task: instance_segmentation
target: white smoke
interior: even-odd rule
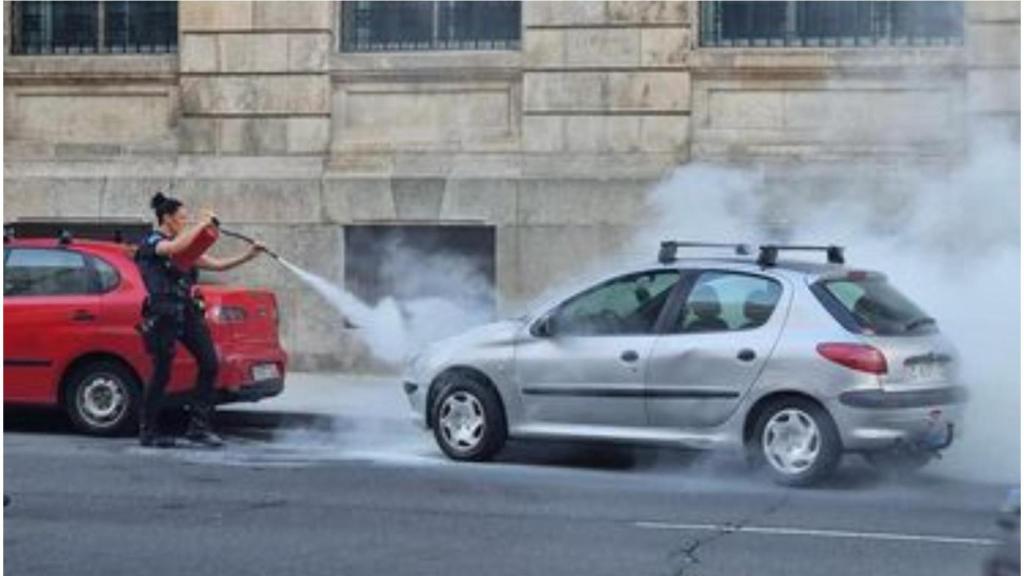
[[[1020,221],[1020,149],[1016,142],[995,142],[973,150],[964,164],[950,166],[847,163],[810,168],[798,166],[743,168],[693,164],[681,168],[652,192],[648,201],[657,223],[638,234],[637,242],[653,254],[659,240],[669,238],[754,242],[768,240],[845,245],[850,265],[884,271],[894,284],[938,320],[941,330],[956,344],[962,356],[962,375],[972,394],[963,437],[949,452],[939,468],[957,476],[994,481],[1019,481],[1020,459]]]
[[[372,308],[344,289],[319,276],[304,270],[289,262],[281,260],[284,265],[319,295],[339,313],[338,324],[340,330],[344,318],[362,330],[362,338],[378,358],[388,363],[401,361],[405,353],[405,331],[400,312],[393,299],[385,299]]]
[[[395,369],[409,356],[427,344],[458,333],[470,327],[487,322],[493,317],[492,288],[489,280],[468,261],[444,254],[424,254],[416,250],[403,247],[392,247],[384,261],[381,274],[388,279],[387,284],[400,287],[395,294],[389,294],[374,305],[366,303],[349,291],[284,260],[283,264],[337,311],[337,325],[340,331],[347,321],[372,356]]]

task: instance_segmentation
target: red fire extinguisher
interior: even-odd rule
[[[180,252],[172,256],[171,260],[174,265],[182,271],[186,271],[192,269],[195,265],[196,261],[214,244],[220,235],[218,223],[215,218],[213,223],[206,226],[186,248]]]

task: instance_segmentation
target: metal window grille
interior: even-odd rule
[[[515,1],[492,1],[461,0],[433,2],[409,1],[347,1],[342,4],[341,17],[341,52],[423,51],[430,50],[518,50],[520,45],[521,2]]]
[[[49,55],[131,53],[177,53],[178,20],[176,1],[152,1],[99,0],[95,1],[17,1],[12,3],[13,31],[12,53],[20,54]]]
[[[723,47],[852,47],[875,46],[938,46],[961,45],[963,41],[963,3],[942,1],[836,1],[701,1],[700,42],[702,46]]]

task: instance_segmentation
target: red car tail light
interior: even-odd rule
[[[887,373],[887,361],[883,353],[873,346],[861,344],[841,343],[822,343],[817,346],[817,352],[827,359],[833,362],[857,371],[880,375]]]

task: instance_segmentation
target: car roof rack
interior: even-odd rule
[[[5,227],[10,229],[10,238],[27,239],[33,238],[42,239],[60,238],[60,234],[64,231],[71,233],[73,242],[84,240],[134,244],[147,235],[152,228],[152,224],[147,220],[139,218],[51,218],[27,217],[4,223]]]
[[[845,264],[844,248],[836,245],[790,245],[768,244],[766,245],[761,245],[759,255],[757,262],[761,267],[771,267],[776,265],[778,257],[779,251],[824,251],[826,254],[827,262],[831,264]]]
[[[663,264],[668,264],[678,260],[677,251],[680,248],[725,248],[733,250],[736,255],[744,256],[750,254],[750,249],[748,245],[740,243],[722,243],[666,240],[661,242],[660,249],[658,255],[658,261]]]

